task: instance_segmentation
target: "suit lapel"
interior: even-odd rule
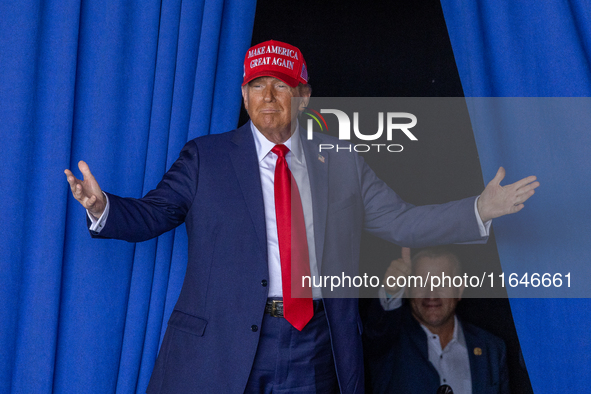
[[[256,149],[250,126],[250,122],[237,129],[231,140],[233,144],[231,149],[230,156],[242,192],[255,229],[264,260],[267,261],[267,248],[264,203]]]
[[[488,365],[487,359],[488,355],[482,353],[487,349],[482,342],[472,331],[470,327],[467,323],[462,322],[462,325],[468,353],[470,366],[472,385],[473,392],[482,392],[486,386],[487,390],[490,380],[487,375],[488,375],[486,365]],[[476,383],[480,383],[479,387],[475,387]],[[481,351],[476,351],[477,348]],[[485,381],[487,384],[483,384]]]
[[[322,273],[321,269],[327,216],[328,198],[328,173],[329,159],[326,154],[322,159],[319,155],[318,143],[312,140],[307,140],[305,130],[300,128],[299,133],[302,147],[305,157],[310,184],[313,209],[314,234],[316,257],[319,275]]]
[[[431,363],[429,359],[428,342],[427,335],[420,325],[412,315],[409,309],[408,314],[403,317],[408,320],[402,325],[408,328],[409,338],[413,344],[419,351],[420,355],[429,366],[436,375],[439,376],[435,368]]]

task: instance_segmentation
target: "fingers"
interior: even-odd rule
[[[402,257],[392,261],[386,271],[384,277],[383,281],[386,292],[392,295],[399,291],[399,287],[396,281],[392,282],[392,280],[398,278],[402,276],[406,277],[411,274],[411,252],[410,248],[402,247],[401,254]]]
[[[81,196],[82,188],[82,187],[79,180],[74,176],[70,170],[67,169],[63,172],[67,175],[67,180],[71,189],[72,194],[77,200]]]
[[[94,179],[94,178],[91,172],[87,163],[81,160],[80,162],[79,160],[78,166],[80,170],[83,175],[85,180],[90,179]]]
[[[528,187],[528,188],[517,191],[514,195],[517,201],[521,199],[524,199],[520,201],[522,202],[524,201],[528,198],[535,193],[534,187]]]
[[[402,247],[401,254],[403,260],[409,267],[411,264],[411,253],[410,248],[406,247]]]
[[[506,173],[504,168],[501,165],[498,170],[495,176],[490,182],[490,184],[499,185],[500,183],[504,178]]]
[[[404,271],[404,265],[402,259],[395,259],[397,260],[392,260],[388,268],[387,269],[387,273],[394,274],[403,273]]]
[[[76,179],[75,177],[70,170],[66,169],[64,172],[67,178],[67,180],[73,192],[76,183]]]
[[[516,182],[509,186],[515,188],[513,189],[518,190],[524,187],[527,187],[531,185],[535,185],[534,188],[538,187],[539,186],[539,182],[533,182],[537,180],[536,176],[530,176]]]
[[[77,197],[75,198],[80,199],[82,196],[82,185],[78,183],[74,186],[74,197]]]
[[[527,193],[523,193],[517,196],[516,201],[514,205],[516,206],[523,203],[529,199],[529,198],[535,194],[535,190],[531,189],[533,190],[529,190]]]
[[[518,182],[522,182],[528,180],[532,180],[531,182],[524,185],[516,190],[516,200],[514,205],[518,205],[523,203],[529,199],[529,198],[535,194],[535,189],[540,186],[540,182],[534,181],[536,178],[532,176]]]
[[[83,206],[87,209],[92,212],[97,202],[97,197],[96,195],[92,195],[89,199],[88,197],[84,202],[83,200]]]
[[[76,183],[77,179],[70,170],[66,169],[64,172],[67,178],[68,183],[72,186],[74,186]]]
[[[402,257],[391,261],[390,265],[386,271],[386,275],[395,276],[406,276],[410,274],[411,270],[411,266],[410,249],[408,248],[402,248]]]
[[[98,184],[91,172],[88,166],[84,161],[79,161],[78,166],[83,175],[83,180],[80,180],[75,177],[69,169],[63,170],[66,176],[72,192],[73,197],[96,218],[100,217],[104,211],[106,205],[106,201]]]
[[[537,182],[533,182],[520,187],[515,190],[520,194],[529,192],[531,190],[535,189],[540,186],[540,182],[539,182],[535,181]]]
[[[478,200],[477,210],[483,222],[508,214],[517,212],[524,208],[523,203],[535,194],[535,189],[541,185],[535,176],[530,176],[522,179],[512,184],[501,186],[500,183],[504,178],[506,174],[504,167],[500,167],[495,176],[488,184]]]
[[[85,201],[84,189],[81,180],[77,179],[69,169],[67,169],[63,172],[67,175],[67,180],[70,186],[72,194],[76,200],[78,200],[82,205],[86,207],[88,200]],[[95,200],[96,203],[96,197]]]

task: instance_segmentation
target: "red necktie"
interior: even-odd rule
[[[285,157],[289,150],[285,145],[276,145],[272,150],[278,157],[276,164],[274,179],[274,188],[276,217],[282,276],[283,304],[284,318],[297,329],[301,331],[313,316],[312,292],[310,287],[302,287],[302,276],[310,276],[309,258],[304,218],[302,205],[297,185],[290,171]]]

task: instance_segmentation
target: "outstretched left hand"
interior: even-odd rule
[[[505,176],[505,169],[501,166],[496,175],[488,184],[480,196],[477,205],[478,211],[483,222],[505,215],[514,213],[519,211],[524,207],[523,203],[535,193],[534,189],[540,185],[535,176],[530,176],[509,185],[501,186],[500,183]]]

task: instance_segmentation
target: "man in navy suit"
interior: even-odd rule
[[[428,287],[407,287],[400,290],[392,280],[387,281],[387,277],[422,277],[462,276],[461,265],[456,255],[444,248],[430,248],[422,250],[413,257],[411,262],[409,248],[403,248],[402,258],[393,261],[386,272],[384,283],[385,287],[380,289],[380,298],[371,304],[368,312],[364,335],[364,348],[370,388],[373,393],[435,394],[441,385],[449,385],[455,394],[509,394],[508,371],[505,346],[502,340],[486,331],[459,319],[455,312],[464,290],[463,286],[438,288],[432,293]],[[403,304],[402,294],[406,290],[407,302]]]
[[[123,198],[102,191],[85,162],[78,163],[84,179],[79,181],[69,170],[65,171],[74,197],[86,208],[93,237],[113,238],[136,242],[153,238],[185,222],[187,228],[189,255],[184,285],[170,319],[148,389],[148,393],[334,392],[363,393],[364,385],[361,337],[362,327],[355,298],[323,298],[322,290],[314,287],[309,295],[292,297],[287,272],[303,266],[314,278],[338,262],[350,270],[358,264],[360,236],[364,230],[401,245],[412,247],[487,239],[487,223],[495,217],[520,210],[538,185],[533,176],[502,188],[503,169],[479,196],[436,206],[415,207],[403,201],[381,181],[356,153],[319,153],[319,143],[336,143],[336,139],[320,134],[308,141],[298,127],[297,111],[291,111],[291,98],[298,100],[297,110],[304,110],[311,94],[306,63],[298,48],[272,40],[252,47],[246,54],[242,95],[251,121],[234,131],[190,140],[158,186],[141,199]],[[294,215],[285,215],[291,202]]]

